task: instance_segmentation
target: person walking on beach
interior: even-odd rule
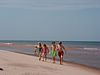
[[[38,47],[36,45],[34,48],[34,55],[37,56],[38,55],[37,52]]]
[[[42,52],[43,62],[45,60],[46,62],[47,58],[47,53],[49,53],[49,50],[46,44],[43,44],[43,48]]]
[[[57,54],[56,46],[55,42],[52,42],[51,48],[51,52],[53,63],[55,63]]]
[[[60,63],[62,66],[64,52],[62,51],[66,49],[65,48],[63,44],[62,46],[62,42],[59,42],[58,46],[57,44],[58,55],[60,59]]]
[[[42,45],[39,41],[38,46],[38,52],[39,60],[41,60],[42,54],[42,49],[43,51]]]

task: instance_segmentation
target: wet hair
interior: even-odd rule
[[[39,46],[43,46],[42,45],[39,41],[39,44],[38,42]]]
[[[43,44],[44,47],[46,47],[46,44]]]
[[[36,45],[35,48],[38,48]]]

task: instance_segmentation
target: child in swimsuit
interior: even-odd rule
[[[35,45],[34,51],[34,55],[37,56],[37,51],[38,47],[36,46]]]
[[[49,50],[46,44],[43,44],[43,48],[42,52],[43,62],[45,60],[46,62],[47,57],[47,53],[49,53]]]
[[[55,42],[52,42],[51,51],[52,49],[51,53],[53,62],[54,64],[56,60],[57,52]]]
[[[64,53],[63,50],[65,50],[64,45],[63,47],[62,42],[59,42],[58,46],[57,47],[58,51],[58,55],[60,59],[60,63],[61,65],[63,61],[63,57]]]
[[[38,43],[38,52],[39,60],[41,60],[42,54],[42,49],[43,51],[42,44],[40,43]]]

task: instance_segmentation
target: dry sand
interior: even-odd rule
[[[98,70],[86,67],[83,66],[70,63],[64,63],[63,65],[59,65],[59,62],[56,62],[56,64],[53,64],[51,60],[48,59],[47,62],[40,61],[39,62],[38,57],[31,56],[17,53],[6,51],[0,50],[0,68],[3,68],[4,70],[5,71],[0,71],[0,75],[100,75],[100,70]]]

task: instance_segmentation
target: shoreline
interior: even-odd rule
[[[94,70],[99,70],[100,72],[100,68],[95,68],[97,67],[90,66],[83,64],[74,62],[68,61],[64,61],[65,64],[69,64],[77,66],[81,66],[85,68],[90,68]],[[22,54],[31,56],[38,57],[33,54],[30,54],[26,52],[22,52],[14,51],[8,51],[11,52]],[[51,60],[53,58],[47,57],[47,59]],[[59,61],[59,59],[55,59],[57,60],[58,63]],[[5,51],[7,51],[6,49]]]
[[[75,75],[73,74],[82,75],[100,75],[100,70],[95,69],[87,67],[81,65],[75,64],[69,62],[65,63],[64,61],[63,65],[60,65],[58,61],[54,64],[53,64],[51,59],[49,59],[45,62],[41,61],[38,60],[38,57],[28,55],[14,52],[8,51],[6,51],[0,50],[0,56],[1,54],[0,61],[0,68],[2,68],[5,70],[1,71],[0,70],[0,75],[52,75],[50,74],[57,75],[62,75],[60,74],[64,75],[68,74],[69,75]]]

